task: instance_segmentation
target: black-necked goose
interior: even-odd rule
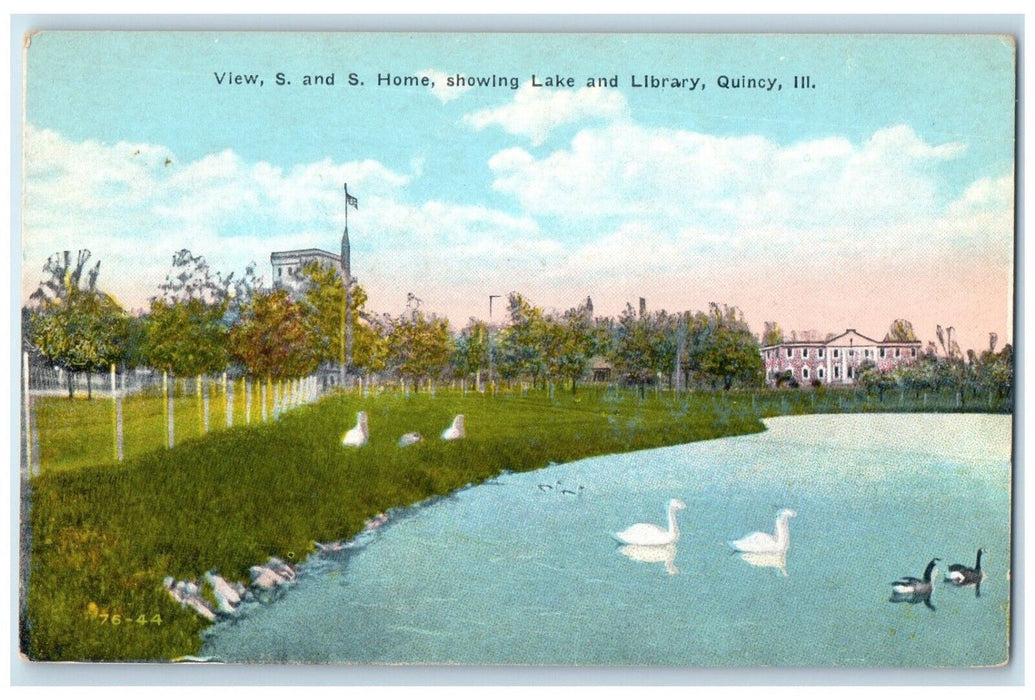
[[[945,581],[957,586],[964,586],[973,585],[977,586],[977,595],[980,595],[979,586],[984,577],[981,567],[981,560],[983,551],[979,548],[977,552],[975,564],[973,568],[960,564],[954,564],[949,566]]]
[[[892,595],[889,602],[900,602],[917,603],[922,602],[934,611],[934,607],[929,600],[933,589],[932,577],[939,558],[934,558],[929,562],[924,571],[922,578],[908,576],[900,578],[892,583]]]

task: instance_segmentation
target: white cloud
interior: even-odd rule
[[[349,212],[355,269],[363,282],[394,298],[402,285],[418,291],[453,267],[454,277],[476,281],[486,265],[518,265],[556,253],[560,245],[542,237],[534,220],[478,206],[432,201],[414,205],[405,203],[405,189],[412,175],[395,172],[373,160],[339,163],[327,159],[283,169],[264,162],[250,163],[228,150],[189,162],[163,147],[145,144],[72,142],[55,133],[27,126],[25,134],[26,171],[22,245],[22,290],[26,296],[37,287],[46,256],[63,249],[89,248],[102,264],[101,285],[132,309],[143,307],[166,274],[173,252],[184,247],[204,256],[215,270],[240,271],[252,260],[269,281],[268,259],[273,250],[318,247],[336,251],[344,222],[344,181],[359,198],[359,209]]]
[[[646,128],[627,121],[579,131],[568,148],[537,158],[520,147],[501,151],[489,160],[496,190],[514,195],[527,211],[568,218],[619,217],[664,222],[668,227],[693,225],[728,231],[733,236],[748,227],[800,229],[835,223],[856,226],[859,231],[877,232],[877,227],[936,215],[942,205],[934,166],[963,152],[962,144],[929,145],[904,125],[876,132],[866,143],[856,145],[843,138],[827,138],[784,146],[757,135],[722,137],[682,130]]]
[[[515,92],[513,101],[500,107],[484,109],[464,116],[464,121],[479,131],[490,126],[499,126],[508,133],[528,137],[535,147],[543,144],[551,131],[562,125],[593,119],[613,120],[627,118],[629,111],[628,104],[620,92],[603,88],[583,88],[575,91],[546,89],[526,83]]]

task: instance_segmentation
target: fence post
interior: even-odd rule
[[[122,462],[123,458],[122,411],[120,398],[118,392],[116,372],[116,367],[113,362],[110,367],[110,381],[113,404],[114,438],[114,452],[116,461]]]
[[[35,475],[33,467],[32,434],[32,421],[31,398],[29,387],[30,368],[29,363],[29,357],[27,352],[23,352],[23,399],[24,413],[23,422],[25,438],[25,467],[26,473],[30,476]]]
[[[227,373],[223,372],[223,389],[225,398],[226,410],[226,428],[232,427],[233,423],[233,386],[232,382],[228,383]]]
[[[267,390],[270,384],[270,380],[268,376],[265,383],[260,382],[261,406],[261,417],[264,424],[267,420]]]
[[[174,446],[174,387],[170,388],[168,380],[168,371],[163,371],[163,394],[165,397],[168,446],[171,450]]]
[[[245,398],[245,417],[246,425],[250,424],[251,398],[251,385],[249,377],[245,376],[244,378]]]

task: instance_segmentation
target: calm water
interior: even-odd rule
[[[649,664],[709,666],[964,666],[1001,664],[1006,660],[1009,599],[1010,417],[973,415],[843,415],[772,419],[765,433],[575,462],[525,474],[514,474],[399,513],[362,547],[331,556],[312,556],[296,585],[274,604],[249,606],[240,618],[212,627],[202,653],[229,661],[396,662],[483,664]],[[931,557],[942,557],[939,583],[948,563],[972,564],[977,547],[985,548],[981,593],[938,583],[930,600],[936,608],[889,602],[890,582],[903,575],[919,576]],[[689,506],[677,515],[682,534],[675,549],[624,553],[608,534],[637,522],[665,523],[668,500],[678,496]],[[784,506],[799,512],[790,522],[791,542],[785,561],[744,561],[724,544],[755,530],[772,531],[775,515]],[[578,497],[538,487],[559,482]]]

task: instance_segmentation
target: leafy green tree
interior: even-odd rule
[[[694,366],[704,379],[713,383],[721,383],[726,391],[736,382],[749,386],[760,386],[764,379],[764,366],[758,342],[750,330],[739,308],[711,303],[707,313],[698,312],[691,321],[691,355]]]
[[[885,337],[885,341],[903,342],[916,341],[917,337],[912,325],[908,320],[902,319],[896,319],[891,325],[888,332]]]
[[[585,303],[567,310],[561,317],[553,323],[554,331],[557,337],[556,350],[552,354],[552,373],[571,381],[572,395],[576,393],[577,382],[586,372],[592,358],[600,349],[600,339],[593,320],[591,307]]]
[[[343,366],[345,362],[346,324],[351,322],[353,330],[353,346],[352,365],[369,373],[384,369],[387,355],[386,338],[381,334],[382,324],[366,308],[368,297],[364,288],[353,279],[350,297],[349,318],[345,316],[345,293],[343,280],[337,269],[315,261],[304,266],[300,274],[303,307],[309,332],[314,339],[319,360],[323,362],[335,362]]]
[[[876,363],[871,360],[865,360],[858,367],[856,371],[857,381],[858,385],[868,393],[877,393],[879,401],[883,402],[885,392],[896,384],[890,373],[881,372],[877,367]]]
[[[764,347],[778,345],[784,342],[784,335],[782,329],[776,321],[766,321],[764,324],[764,329],[762,337],[761,344]]]
[[[451,361],[454,376],[464,378],[476,375],[488,367],[489,359],[489,339],[490,328],[486,322],[471,317],[467,325],[456,337],[454,341],[454,349]]]
[[[420,300],[411,293],[408,296],[408,308],[401,316],[394,320],[388,336],[389,355],[388,364],[406,380],[413,382],[416,387],[421,379],[438,379],[449,366],[452,352],[452,341],[447,319],[425,314],[420,308]]]
[[[610,349],[610,357],[616,372],[628,382],[637,386],[641,397],[645,395],[645,387],[656,379],[658,374],[669,369],[674,361],[675,349],[672,318],[663,311],[640,314],[628,303],[614,326],[614,336]]]
[[[193,255],[184,248],[173,256],[172,269],[159,288],[162,296],[153,298],[146,324],[143,354],[151,366],[181,376],[200,376],[225,369],[230,359],[227,345],[228,325],[226,315],[232,304],[232,280],[210,270],[203,257]]]
[[[534,388],[540,377],[546,375],[548,364],[545,344],[546,323],[543,310],[539,307],[533,305],[520,294],[512,291],[508,296],[508,307],[509,325],[503,329],[498,346],[498,369],[502,377],[509,379],[525,376],[530,378]]]
[[[244,309],[242,317],[229,332],[229,343],[233,357],[243,364],[250,375],[273,380],[302,377],[314,371],[319,363],[317,344],[311,335],[301,306],[291,300],[286,290],[278,289],[255,294]]]
[[[129,317],[113,298],[97,288],[100,262],[89,268],[90,250],[79,250],[74,264],[70,250],[51,256],[44,267],[46,277],[30,298],[33,308],[30,313],[30,337],[39,352],[67,371],[69,399],[73,397],[75,373],[100,371],[123,358],[124,341],[129,327]],[[88,375],[88,394],[92,399],[92,384]]]

